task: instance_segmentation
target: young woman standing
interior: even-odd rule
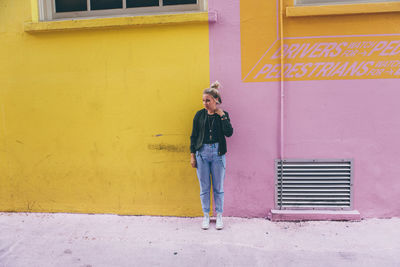
[[[220,92],[219,93],[220,84],[216,82],[203,91],[203,101],[204,109],[199,110],[194,117],[191,138],[191,143],[190,147],[191,153],[191,164],[193,168],[197,168],[197,175],[199,180],[200,190],[200,197],[204,216],[202,224],[202,229],[208,229],[210,221],[209,213],[210,211],[210,190],[212,182],[215,207],[217,213],[216,222],[216,229],[221,230],[223,226],[222,218],[224,197],[224,192],[223,187],[226,167],[225,154],[227,151],[226,141],[225,137],[230,137],[233,133],[233,129],[230,120],[228,112],[217,107],[222,103]],[[212,178],[210,180],[210,173]]]

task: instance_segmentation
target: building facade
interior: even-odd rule
[[[229,111],[235,134],[228,139],[227,170],[225,184],[225,215],[245,217],[306,218],[312,218],[317,213],[323,218],[346,218],[392,217],[400,215],[399,151],[400,145],[396,138],[400,132],[399,106],[397,102],[400,72],[400,1],[392,1],[271,0],[227,1],[158,1],[152,4],[129,1],[85,1],[37,0],[2,1],[0,7],[0,211],[103,213],[142,215],[197,216],[202,214],[197,177],[190,165],[189,137],[195,112],[202,108],[201,97],[203,89],[216,79],[222,83],[223,109]]]

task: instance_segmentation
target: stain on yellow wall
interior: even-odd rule
[[[79,30],[30,34],[23,31],[23,22],[31,20],[30,1],[0,1],[0,210],[7,211],[107,213],[190,216],[201,215],[198,183],[195,173],[189,162],[189,138],[193,115],[201,106],[201,91],[209,84],[208,31],[207,23],[154,26],[100,30]]]

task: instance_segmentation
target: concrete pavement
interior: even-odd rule
[[[400,266],[400,218],[363,220],[359,222],[341,222],[325,221],[303,222],[273,222],[260,218],[249,219],[228,217],[224,218],[225,228],[218,232],[213,221],[209,230],[200,230],[201,218],[101,215],[51,213],[0,213],[0,267],[17,267],[78,266],[82,267],[147,266],[305,266],[380,266],[385,267]]]

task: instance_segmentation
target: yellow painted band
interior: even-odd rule
[[[318,16],[331,15],[361,14],[375,13],[392,12],[400,12],[400,2],[384,2],[382,3],[376,3],[354,4],[332,5],[308,6],[290,6],[286,8],[286,16],[289,17]]]

